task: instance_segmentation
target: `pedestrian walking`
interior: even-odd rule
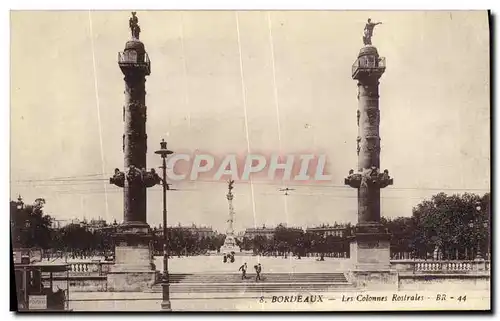
[[[241,266],[240,266],[239,270],[242,271],[242,280],[245,279],[246,279],[247,264],[246,262]]]

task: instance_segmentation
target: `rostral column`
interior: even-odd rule
[[[151,64],[143,43],[139,39],[140,30],[136,13],[132,11],[132,16],[129,21],[129,25],[131,32],[131,39],[126,42],[124,51],[118,53],[118,64],[124,76],[125,88],[125,103],[123,109],[124,132],[123,139],[124,165],[124,173],[117,169],[109,182],[123,188],[124,202],[124,219],[114,236],[115,244],[115,264],[108,277],[108,290],[121,291],[140,291],[150,287],[155,283],[155,269],[152,259],[152,234],[146,218],[147,206],[146,189],[160,183],[160,178],[154,170],[146,171],[146,155],[147,149],[145,89],[146,76],[150,76]]]
[[[234,196],[232,192],[234,181],[233,179],[228,182],[228,192],[226,196],[228,202],[229,208],[229,212],[228,227],[226,231],[226,237],[223,245],[221,248],[221,252],[225,254],[229,254],[233,252],[238,254],[239,250],[236,244],[236,239],[235,241],[233,222],[234,224],[234,208],[232,203]]]
[[[357,80],[358,92],[358,107],[357,114],[358,134],[357,143],[358,165],[357,171],[350,170],[349,175],[345,180],[345,184],[357,189],[358,195],[358,222],[354,229],[350,249],[350,255],[353,265],[353,269],[360,284],[367,284],[377,280],[381,283],[394,283],[387,278],[390,268],[390,240],[391,236],[380,222],[380,190],[394,183],[387,169],[380,173],[380,137],[379,80],[386,70],[385,58],[379,56],[377,48],[371,44],[371,37],[375,26],[381,23],[373,23],[368,18],[363,39],[364,45],[361,49],[355,62],[352,67],[352,79]],[[377,289],[382,285],[378,284]]]

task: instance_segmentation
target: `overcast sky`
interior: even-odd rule
[[[200,12],[150,11],[137,13],[142,31],[140,36],[152,62],[152,72],[146,81],[147,98],[148,167],[159,167],[160,159],[153,153],[163,136],[175,152],[200,150],[221,156],[230,153],[245,153],[249,144],[252,152],[275,152],[294,153],[307,152],[326,155],[332,182],[318,186],[288,186],[296,188],[287,199],[277,190],[282,183],[254,183],[254,209],[250,184],[236,182],[234,191],[235,229],[288,222],[290,226],[307,226],[337,222],[357,222],[356,190],[343,186],[344,177],[357,165],[356,144],[357,85],[351,78],[351,67],[362,45],[362,33],[367,17],[383,22],[374,32],[373,43],[387,60],[387,69],[380,82],[382,169],[388,168],[395,184],[382,191],[382,216],[410,216],[412,207],[439,191],[454,193],[468,191],[484,194],[490,188],[489,30],[486,12],[343,12],[339,11],[279,12]],[[21,194],[28,203],[38,197],[46,198],[46,212],[59,219],[100,217],[120,222],[123,217],[123,197],[121,189],[110,185],[108,179],[116,167],[123,169],[122,139],[123,76],[117,64],[117,56],[130,36],[127,11],[75,12],[13,12],[11,16],[11,198]],[[169,224],[202,224],[224,231],[228,212],[225,182],[180,182],[168,196]],[[161,223],[161,186],[148,189],[148,221],[152,226]]]

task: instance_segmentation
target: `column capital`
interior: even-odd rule
[[[379,169],[375,168],[365,169],[362,171],[354,174],[354,170],[349,171],[349,176],[345,180],[345,184],[354,188],[367,187],[371,187],[384,188],[388,186],[393,184],[393,179],[389,176],[389,172],[386,168],[383,173],[379,173]]]

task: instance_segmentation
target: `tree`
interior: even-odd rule
[[[465,258],[465,252],[477,252],[477,245],[479,242],[480,250],[484,253],[489,237],[489,230],[485,223],[489,221],[490,199],[489,193],[481,196],[474,194],[466,193],[462,195],[453,195],[449,196],[443,193],[436,194],[429,200],[425,200],[416,206],[413,210],[413,218],[415,227],[415,231],[413,239],[413,246],[418,257],[427,257],[427,253],[432,253],[436,248],[443,254],[444,258]]]
[[[391,240],[391,253],[411,253],[415,252],[416,247],[415,238],[415,234],[417,230],[414,217],[396,217],[398,218],[391,219],[381,218],[381,223],[385,225],[385,226],[392,235]]]
[[[67,252],[72,252],[72,256],[81,256],[85,254],[88,255],[91,250],[95,249],[95,236],[85,227],[78,224],[70,224],[58,230],[61,235],[61,239],[63,243],[61,245],[61,249]]]
[[[10,201],[10,221],[14,247],[38,247],[44,249],[50,248],[52,244],[52,240],[51,229],[52,219],[50,216],[43,213],[43,207],[45,203],[44,199],[39,198],[35,200],[34,205],[23,205],[18,208],[20,204],[14,201]]]
[[[263,253],[267,246],[266,246],[268,242],[267,238],[261,235],[256,235],[252,240],[252,247],[254,254],[258,254]]]
[[[296,254],[303,253],[304,249],[304,232],[300,229],[292,228],[288,228],[283,224],[279,224],[275,230],[273,239],[275,244],[277,244],[278,250],[281,254],[292,252]]]
[[[240,245],[239,245],[241,249],[247,251],[252,249],[252,244],[251,240],[247,237],[245,235],[240,242]]]

